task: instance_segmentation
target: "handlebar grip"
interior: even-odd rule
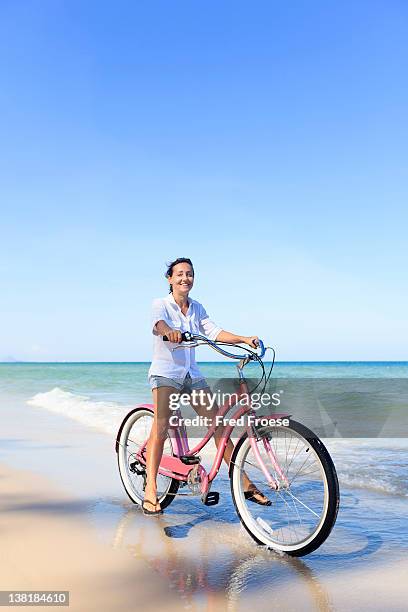
[[[264,355],[266,351],[265,350],[264,344],[262,340],[260,339],[258,339],[258,348],[260,348],[261,352],[262,353],[258,356],[262,358]]]
[[[183,332],[181,333],[182,339],[182,341],[189,341],[191,340],[191,336],[190,332]],[[165,334],[163,337],[163,341],[169,341],[168,337]]]

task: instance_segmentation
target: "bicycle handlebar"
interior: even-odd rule
[[[183,332],[181,333],[182,339],[182,341],[191,341],[192,335],[190,332]],[[168,337],[165,334],[163,337],[164,342],[165,341],[169,341]]]
[[[199,340],[210,345],[213,349],[230,358],[237,359],[242,359],[243,355],[237,355],[224,350],[213,341],[204,336],[187,332],[182,332],[182,341],[189,342]],[[263,341],[259,339],[259,344],[258,348],[260,348],[261,352],[258,356],[261,360],[265,354],[266,350]],[[167,336],[163,335],[163,341],[169,341]]]

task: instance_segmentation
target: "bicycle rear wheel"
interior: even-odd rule
[[[247,434],[242,437],[236,446],[230,465],[230,479],[232,495],[236,510],[243,525],[254,540],[258,543],[293,556],[303,556],[318,548],[330,534],[336,520],[339,503],[339,489],[335,467],[327,450],[319,438],[304,426],[291,419],[288,426],[265,427],[258,429],[259,439],[255,442],[265,464],[274,478],[279,484],[278,491],[270,488],[256,458]],[[271,506],[262,506],[245,499],[243,475],[244,471],[257,488],[272,501]],[[279,466],[287,478],[287,482],[277,474],[266,448],[268,443],[276,458]]]
[[[117,441],[117,457],[120,476],[127,495],[134,503],[141,505],[144,499],[144,493],[146,474],[145,465],[138,460],[138,455],[149,436],[154,417],[153,412],[147,408],[139,408],[130,412],[125,418],[119,430]],[[163,509],[173,501],[179,487],[179,481],[159,473],[156,480],[157,486],[157,499]],[[164,444],[163,454],[173,455],[172,445],[168,436]]]

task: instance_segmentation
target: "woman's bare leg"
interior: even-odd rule
[[[214,404],[212,408],[208,409],[211,405],[207,396],[207,394],[196,394],[196,402],[191,401],[191,405],[200,417],[207,417],[214,420],[218,410],[217,404]],[[231,439],[229,439],[224,452],[223,458],[228,467],[235,447]],[[222,442],[222,431],[223,427],[220,425],[215,431],[214,436],[216,447],[218,448]],[[248,477],[245,472],[243,472],[244,490],[247,491],[255,489],[255,486]],[[263,502],[267,501],[267,498],[261,493],[259,492],[254,494],[254,497]]]
[[[169,401],[171,393],[177,393],[177,389],[172,387],[161,387],[153,389],[153,397],[155,408],[154,420],[146,449],[146,475],[145,500],[144,505],[148,511],[160,510],[160,505],[157,501],[157,486],[156,481],[158,470],[162,456],[164,443],[167,435],[170,414]]]

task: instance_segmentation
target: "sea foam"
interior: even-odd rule
[[[44,409],[67,416],[87,426],[95,428],[106,433],[116,435],[120,424],[126,415],[134,406],[121,405],[114,402],[98,401],[91,400],[89,397],[75,394],[56,387],[47,392],[38,393],[26,401],[30,405]]]

